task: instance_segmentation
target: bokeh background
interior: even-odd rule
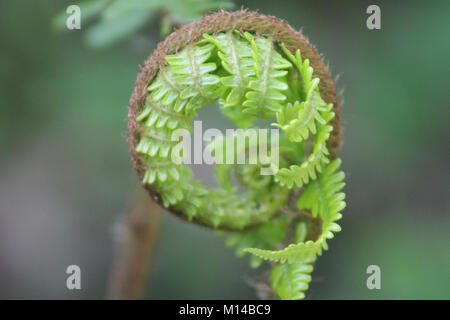
[[[330,244],[330,249],[317,261],[309,294],[309,299],[450,299],[450,200],[449,141],[450,1],[419,2],[343,1],[337,2],[289,0],[236,1],[236,8],[242,6],[285,19],[296,28],[300,28],[325,56],[334,74],[339,76],[338,87],[344,91],[343,121],[345,125],[345,140],[341,155],[347,178],[347,206],[341,224],[343,229]],[[86,29],[82,19],[82,30],[56,32],[52,25],[55,16],[73,2],[69,1],[48,1],[2,0],[0,7],[0,298],[104,299],[114,254],[113,225],[127,208],[129,198],[139,186],[130,164],[126,136],[127,103],[138,71],[138,67],[162,39],[158,19],[154,17],[142,28],[125,36],[123,41],[108,45],[107,34],[96,33],[86,40]],[[224,247],[224,238],[165,214],[145,298],[164,299],[183,298],[256,298],[246,279],[259,273],[249,269],[247,259],[236,258],[232,249]],[[82,290],[66,290],[66,266],[78,264],[82,271]],[[377,3],[381,8],[382,30],[366,29],[366,7]],[[371,264],[379,265],[382,273],[381,290],[368,290],[366,268]],[[202,113],[201,120],[219,127],[222,120],[215,110]]]

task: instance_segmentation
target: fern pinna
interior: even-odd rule
[[[344,173],[339,170],[341,162],[337,157],[340,139],[339,110],[333,82],[327,68],[314,48],[301,34],[277,18],[245,11],[215,13],[185,26],[166,38],[144,64],[136,82],[129,109],[129,140],[133,163],[140,180],[156,201],[181,218],[228,233],[227,245],[236,247],[239,256],[249,253],[251,267],[259,267],[264,260],[271,260],[270,281],[275,295],[283,299],[303,299],[310,281],[314,262],[340,227],[337,223],[345,206],[343,188]],[[171,140],[171,133],[180,128],[191,130],[191,122],[200,108],[215,101],[219,101],[223,113],[241,128],[253,127],[256,119],[264,119],[280,130],[280,169],[273,175],[260,175],[261,163],[240,165],[218,164],[215,169],[219,188],[210,188],[197,181],[189,167],[171,160],[171,153],[177,143]],[[246,188],[245,194],[239,194],[232,178]]]

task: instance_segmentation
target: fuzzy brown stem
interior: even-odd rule
[[[134,204],[127,214],[122,217],[118,223],[116,231],[116,235],[117,247],[112,271],[108,296],[109,299],[129,300],[141,298],[144,291],[144,287],[150,270],[150,265],[151,259],[159,233],[162,210],[154,201],[145,194],[140,193],[138,197],[134,197]]]

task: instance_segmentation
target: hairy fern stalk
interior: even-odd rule
[[[136,119],[141,124],[141,133],[135,149],[144,159],[145,173],[142,180],[160,195],[164,205],[214,228],[225,227],[236,231],[228,233],[227,245],[236,247],[238,256],[251,253],[250,265],[258,268],[264,260],[272,260],[270,280],[273,290],[281,299],[303,299],[308,288],[315,259],[327,248],[327,243],[341,227],[336,223],[341,217],[340,211],[345,207],[343,188],[344,173],[339,170],[340,159],[331,159],[327,144],[333,129],[332,120],[335,116],[332,104],[323,101],[319,87],[320,78],[313,76],[314,72],[309,60],[303,58],[300,50],[292,52],[282,43],[256,33],[230,30],[224,32],[205,34],[201,40],[187,45],[176,53],[165,56],[166,66],[160,68],[148,87],[144,106]],[[252,165],[216,165],[216,174],[220,187],[210,188],[197,181],[188,165],[172,163],[170,156],[176,143],[170,140],[172,132],[179,128],[191,130],[191,122],[200,108],[215,101],[220,103],[222,112],[241,128],[251,127],[256,119],[264,119],[280,129],[280,170],[273,176],[260,176],[260,163]],[[238,195],[238,187],[232,183],[232,174],[247,191]]]

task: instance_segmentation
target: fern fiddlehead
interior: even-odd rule
[[[252,267],[258,267],[265,258],[275,262],[270,279],[274,290],[281,299],[302,299],[308,287],[315,260],[327,247],[327,243],[341,227],[336,223],[341,217],[340,211],[345,207],[344,196],[342,192],[344,175],[339,169],[341,161],[337,157],[340,139],[339,110],[331,77],[316,51],[302,35],[283,22],[275,18],[245,11],[221,12],[201,19],[176,31],[162,42],[145,63],[136,83],[129,107],[129,140],[133,163],[139,178],[153,197],[171,212],[192,222],[230,232],[226,244],[237,247],[237,255],[252,254],[250,262]],[[218,164],[215,169],[219,188],[210,188],[195,180],[190,168],[172,160],[171,156],[177,143],[170,138],[176,129],[192,130],[191,121],[202,106],[219,100],[223,112],[240,128],[251,127],[256,119],[272,121],[272,126],[280,128],[280,148],[272,152],[280,152],[280,169],[272,175],[261,176],[259,169],[263,163],[234,165]],[[242,130],[237,136],[227,137],[208,146],[217,155],[223,146],[248,133]],[[232,172],[238,182],[248,190],[240,195],[231,180]],[[257,141],[253,146],[250,138],[240,152],[259,147]]]

